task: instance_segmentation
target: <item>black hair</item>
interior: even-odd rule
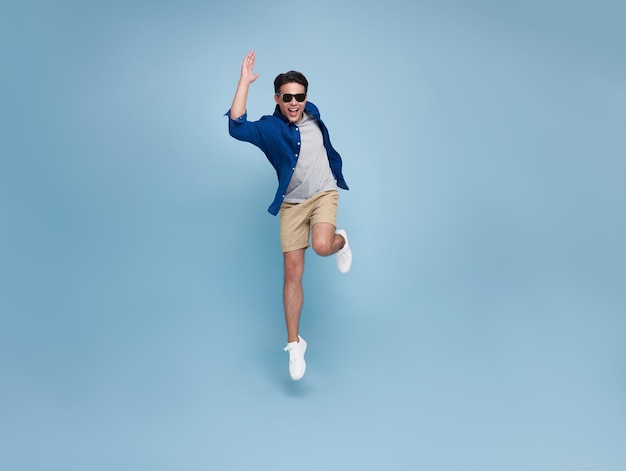
[[[302,73],[295,71],[290,71],[288,72],[279,74],[274,81],[274,89],[275,93],[279,93],[282,85],[289,83],[297,83],[303,85],[305,89],[306,94],[308,90],[308,82],[306,78]]]

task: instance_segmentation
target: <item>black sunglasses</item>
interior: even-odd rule
[[[306,98],[306,93],[291,94],[285,93],[286,94],[281,93],[277,93],[275,94],[282,98],[283,102],[287,103],[291,102],[294,97],[295,97],[296,101],[299,102],[304,102]]]

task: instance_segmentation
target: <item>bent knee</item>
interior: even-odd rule
[[[319,241],[315,241],[312,245],[312,247],[316,254],[320,255],[321,256],[328,256],[332,254],[332,244],[330,241],[320,240]]]

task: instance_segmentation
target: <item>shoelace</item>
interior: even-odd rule
[[[296,348],[298,347],[291,347],[288,345],[282,350],[287,351],[288,351],[290,356],[290,362],[292,362],[296,360]]]

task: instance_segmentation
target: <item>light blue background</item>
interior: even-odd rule
[[[0,7],[0,467],[4,470],[353,470],[412,469],[435,471],[616,471],[626,469],[626,261],[625,242],[626,8],[623,2],[504,1],[266,2],[3,1]],[[228,137],[226,118],[244,55],[256,49],[258,78],[247,106],[252,120],[273,111],[272,80],[278,72],[299,69],[310,79],[309,99],[318,105],[341,154],[350,191],[341,193],[339,225],[349,231],[355,262],[349,275],[339,275],[332,260],[307,255],[302,333],[309,343],[307,376],[296,384],[288,378],[281,299],[282,271],[277,219],[266,212],[276,186],[274,172],[257,149]]]

